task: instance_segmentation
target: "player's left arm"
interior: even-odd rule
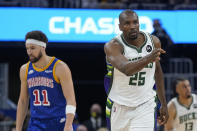
[[[68,105],[72,107],[75,107],[76,107],[76,103],[74,90],[72,78],[71,72],[68,66],[64,62],[60,61],[57,65],[55,70],[57,78],[58,78],[62,87],[63,93],[65,97],[67,102],[67,105],[66,110],[68,106]],[[68,109],[66,112],[67,112],[66,115],[66,122],[65,126],[64,131],[70,131],[72,127],[72,123],[74,118],[74,113],[73,113],[69,113],[73,111],[71,107],[71,111],[68,113]]]
[[[158,118],[159,123],[162,125],[166,123],[168,119],[168,113],[166,100],[165,95],[164,81],[162,69],[159,61],[156,61],[155,79],[156,83],[156,88],[157,94],[161,103],[160,114],[160,116]],[[152,36],[155,48],[161,48],[161,43],[160,41],[156,36]]]

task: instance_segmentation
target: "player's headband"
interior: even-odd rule
[[[33,44],[41,46],[46,48],[46,43],[38,40],[32,39],[27,39],[26,42],[26,44]]]

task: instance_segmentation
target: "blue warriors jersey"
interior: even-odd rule
[[[31,117],[34,118],[41,118],[41,119],[58,117],[65,116],[66,99],[65,98],[63,94],[62,88],[59,81],[55,75],[55,69],[58,62],[61,62],[57,58],[53,57],[52,58],[48,65],[45,67],[41,69],[36,68],[34,64],[30,62],[27,65],[26,71],[27,83],[28,92],[30,97],[30,105]]]

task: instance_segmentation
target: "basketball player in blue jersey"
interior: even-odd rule
[[[27,33],[25,38],[26,42],[26,48],[30,61],[27,63],[21,66],[20,71],[21,88],[20,95],[18,103],[17,112],[16,127],[16,131],[22,131],[23,123],[27,113],[29,102],[30,104],[30,112],[31,116],[28,127],[28,131],[73,131],[72,123],[73,121],[76,109],[76,104],[74,91],[71,73],[69,67],[62,61],[54,57],[48,56],[45,51],[48,40],[45,34],[40,31],[32,31]]]
[[[154,117],[156,105],[155,101],[156,93],[153,88],[156,82],[157,90],[157,94],[161,103],[160,116],[157,117],[160,124],[165,124],[168,119],[168,114],[166,101],[165,96],[163,75],[162,70],[160,64],[160,55],[166,52],[161,48],[161,44],[159,40],[156,36],[151,35],[147,32],[139,31],[139,19],[135,11],[129,10],[124,10],[119,16],[119,28],[123,33],[113,38],[110,42],[106,43],[104,48],[107,62],[108,72],[105,78],[105,86],[108,96],[106,107],[106,115],[109,119],[107,121],[110,131],[155,131],[155,121]]]

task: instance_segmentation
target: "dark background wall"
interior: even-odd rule
[[[82,121],[88,119],[89,115],[89,109],[91,105],[96,102],[102,105],[103,112],[105,108],[106,95],[104,90],[103,79],[106,72],[105,63],[105,57],[103,48],[105,44],[101,43],[93,43],[89,44],[83,43],[49,43],[47,49],[47,54],[51,56],[55,56],[68,64],[72,72],[75,89],[77,104],[77,113],[79,116],[79,120]],[[19,73],[20,66],[28,61],[28,57],[26,53],[25,47],[23,42],[0,42],[0,63],[5,62],[9,63],[9,98],[16,103],[17,103],[19,95],[20,90],[20,86]],[[197,69],[195,65],[197,65],[197,58],[196,60],[197,52],[197,45],[189,45],[184,44],[180,45],[173,45],[171,48],[172,53],[172,57],[188,57],[192,59],[194,63],[194,68],[195,73]]]
[[[103,83],[104,76],[106,72],[105,67],[105,60],[103,48],[104,44],[90,44],[80,43],[66,44],[60,43],[56,44],[50,42],[46,50],[47,54],[51,56],[55,56],[60,59],[67,63],[71,70],[75,89],[77,104],[78,107],[77,112],[81,121],[88,119],[89,115],[89,110],[91,105],[96,102],[102,105],[103,110],[104,112],[105,106],[106,96]],[[20,85],[19,72],[20,66],[28,61],[28,57],[25,48],[24,43],[5,42],[0,44],[0,62],[9,62],[9,98],[16,103],[17,103],[19,97],[20,89]]]

